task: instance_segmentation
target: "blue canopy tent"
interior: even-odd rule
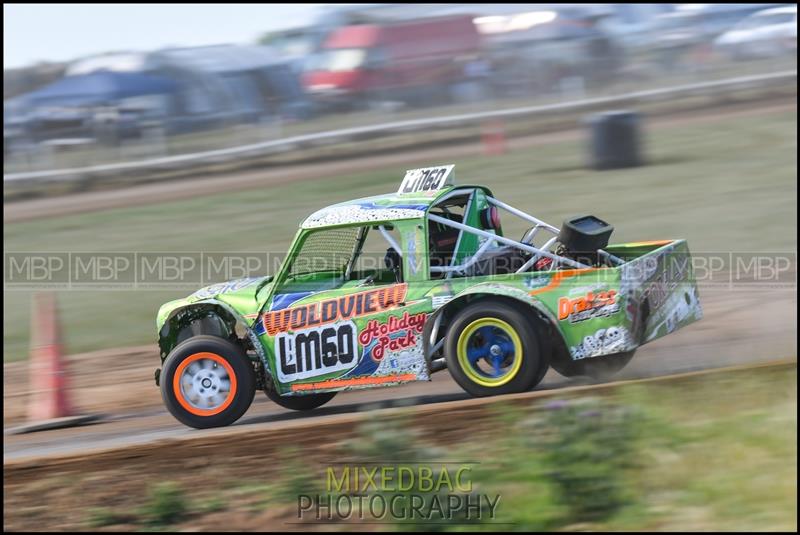
[[[170,94],[177,90],[177,85],[171,80],[161,76],[130,72],[99,71],[92,73],[65,77],[47,86],[20,97],[27,105],[35,107],[40,105],[59,106],[86,106],[113,103],[122,99],[147,95]]]

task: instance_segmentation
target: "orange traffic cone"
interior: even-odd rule
[[[29,367],[31,396],[28,408],[28,417],[29,423],[4,432],[19,433],[81,425],[98,419],[99,415],[75,415],[69,399],[67,379],[68,375],[62,353],[61,334],[57,311],[55,296],[51,291],[34,294],[32,310],[30,359]]]
[[[505,126],[502,119],[494,119],[484,122],[483,127],[482,135],[484,147],[484,152],[488,155],[501,155],[506,153],[506,143]]]
[[[28,416],[30,421],[37,421],[72,416],[72,407],[69,401],[66,370],[63,362],[60,327],[57,314],[55,296],[52,292],[35,294],[32,309],[30,361],[30,383],[32,398],[30,403]]]

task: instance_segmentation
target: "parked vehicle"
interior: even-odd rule
[[[758,12],[748,17],[716,39],[714,44],[716,51],[734,59],[747,58],[764,58],[796,54],[797,48],[797,6],[768,9]]]
[[[340,391],[388,386],[430,379],[432,373],[446,369],[463,389],[475,397],[526,391],[535,387],[551,366],[565,376],[585,375],[601,377],[618,371],[630,361],[637,347],[702,318],[687,241],[665,240],[607,245],[614,228],[595,216],[568,217],[561,230],[494,198],[486,186],[457,186],[452,183],[453,165],[408,171],[397,192],[333,205],[313,213],[302,223],[285,260],[275,276],[248,278],[214,285],[160,307],[157,324],[162,366],[154,375],[167,408],[182,423],[199,428],[229,425],[244,414],[259,389],[278,405],[295,410],[309,410],[325,404]],[[532,224],[519,241],[503,235],[499,209]]]
[[[478,29],[486,34],[487,49],[493,65],[492,83],[495,94],[522,97],[568,91],[583,92],[588,86],[602,86],[615,80],[625,61],[623,48],[615,38],[601,23],[606,16],[602,11],[580,6],[560,6],[554,9],[549,8],[503,17],[482,17],[477,19]]]
[[[696,62],[699,57],[707,59],[716,38],[728,31],[750,15],[767,8],[779,7],[784,4],[678,4],[674,11],[657,16],[655,31],[659,38],[652,45],[662,67],[668,69],[682,68],[687,60],[691,63]],[[694,54],[695,58],[686,58]]]
[[[447,99],[451,88],[469,77],[468,64],[477,60],[480,54],[481,39],[471,17],[460,15],[384,24],[367,24],[347,26],[336,29],[327,38],[322,49],[304,75],[304,85],[317,102],[334,106],[354,107],[380,100],[412,101],[423,104]]]

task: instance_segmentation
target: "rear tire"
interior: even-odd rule
[[[200,429],[226,426],[236,421],[247,411],[255,395],[255,372],[252,364],[241,347],[227,340],[215,336],[201,335],[186,340],[173,349],[165,360],[160,379],[162,397],[169,412],[178,420],[188,426]]]
[[[583,374],[594,379],[601,380],[609,379],[624,368],[634,356],[636,349],[631,351],[608,355],[584,361],[583,366]]]
[[[558,373],[566,377],[585,376],[597,380],[607,380],[620,371],[628,364],[635,354],[636,349],[630,351],[585,359],[574,361],[567,353],[565,356],[566,360],[559,361],[554,359],[553,367]]]
[[[445,357],[448,369],[456,382],[469,394],[479,397],[528,391],[537,385],[547,371],[547,363],[543,357],[537,337],[538,331],[533,325],[530,316],[523,313],[522,307],[515,306],[504,300],[487,298],[472,303],[457,314],[449,327],[445,345]]]

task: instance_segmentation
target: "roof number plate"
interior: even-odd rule
[[[423,192],[433,192],[439,190],[452,183],[452,178],[454,166],[453,164],[445,166],[414,169],[407,171],[398,191],[399,194],[403,194]]]

